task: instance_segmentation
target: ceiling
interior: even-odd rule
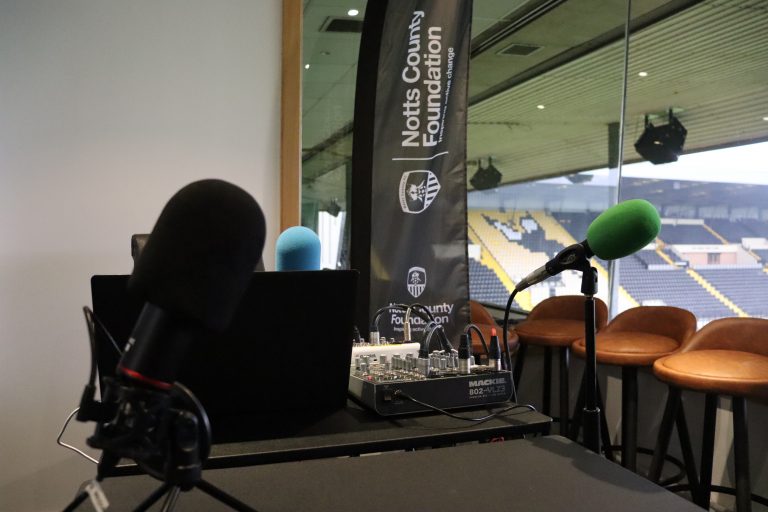
[[[474,0],[468,141],[468,174],[473,172],[473,162],[491,156],[505,183],[605,167],[608,161],[608,126],[619,121],[622,94],[625,0]],[[626,162],[641,159],[632,145],[642,132],[644,115],[662,113],[671,107],[688,130],[686,152],[768,138],[768,63],[768,38],[764,37],[768,19],[768,3],[763,0],[633,0],[624,156]],[[310,68],[304,71],[303,113],[304,183],[313,185],[304,196],[323,198],[344,197],[346,182],[343,172],[335,172],[351,159],[351,128],[359,34],[333,34],[320,31],[329,16],[347,17],[349,7],[365,10],[362,0],[305,0],[304,57]],[[541,46],[528,56],[499,54],[512,43]]]

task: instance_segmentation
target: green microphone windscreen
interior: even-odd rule
[[[642,199],[634,199],[622,202],[608,209],[598,216],[590,225],[587,232],[587,242],[592,252],[601,259],[610,260],[625,257],[643,248],[658,235],[661,224],[660,218],[656,209],[650,202]]]

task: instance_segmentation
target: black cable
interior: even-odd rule
[[[465,329],[464,334],[467,334],[470,338],[470,345],[471,343],[471,335],[470,330],[475,330],[479,337],[485,353],[487,358],[489,355],[489,349],[487,345],[486,341],[482,333],[478,327],[474,324],[470,323]]]
[[[370,331],[378,331],[378,322],[382,314],[387,311],[394,310],[399,310],[403,311],[407,310],[407,305],[403,304],[392,304],[378,309],[373,316],[370,328]]]
[[[435,318],[431,311],[425,306],[419,303],[414,303],[410,305],[411,309],[414,309],[419,308],[423,310],[431,321],[435,321]]]
[[[454,349],[441,325],[438,335],[441,342],[441,345],[445,351],[450,353]]]
[[[394,310],[406,313],[410,310],[423,321],[427,324],[435,321],[434,317],[430,311],[424,306],[418,303],[413,305],[399,304],[393,304],[380,308],[374,315],[371,323],[370,332],[379,332],[378,323],[382,314],[387,311]],[[424,310],[419,312],[418,309]]]
[[[378,323],[381,315],[385,312],[390,310],[394,310],[406,312],[409,308],[409,306],[405,304],[391,304],[393,305],[384,306],[375,312],[371,325],[371,331],[378,331]],[[414,310],[414,314],[420,318],[426,323],[434,320],[434,318],[428,310],[423,306],[416,304],[419,306],[425,311],[427,311],[428,315],[426,315],[422,312],[415,311],[415,308],[411,308]]]
[[[401,390],[397,390],[393,393],[395,397],[399,396],[417,404],[453,418],[465,421],[469,421],[477,423],[484,422],[494,418],[500,417],[508,412],[517,409],[528,409],[529,411],[536,412],[536,410],[531,404],[515,404],[496,412],[479,418],[473,418],[457,415],[443,409],[421,401],[405,393]]]
[[[508,344],[508,325],[511,306],[518,291],[515,289],[511,294],[506,305],[503,326],[503,335],[505,359],[506,366],[508,371],[513,371]],[[515,403],[518,401],[517,392],[514,380],[514,373],[512,376],[512,390]]]
[[[435,322],[431,322],[425,330],[425,335],[422,339],[421,345],[421,349],[425,354],[429,354],[431,342],[432,337],[435,331],[443,328]]]
[[[88,333],[90,349],[91,363],[89,378],[83,390],[77,412],[77,420],[82,422],[91,421],[99,421],[105,413],[105,408],[103,404],[95,399],[97,389],[96,384],[98,368],[97,357],[96,330],[97,326],[107,335],[119,355],[121,352],[114,339],[103,324],[88,306],[83,306],[83,312],[85,317]]]
[[[84,306],[83,311],[85,318],[87,327],[90,346],[91,361],[90,372],[88,383],[91,386],[95,386],[96,378],[97,374],[96,353],[95,328],[93,318],[93,312],[88,306]]]
[[[122,355],[123,351],[105,325],[97,315],[93,311],[89,309],[90,314],[96,325],[108,339],[111,343],[118,355]]]

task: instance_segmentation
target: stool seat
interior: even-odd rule
[[[711,394],[722,394],[735,396],[756,398],[764,401],[768,400],[768,356],[747,352],[731,350],[695,350],[671,355],[657,360],[654,366],[654,372],[658,378],[675,386],[687,389],[701,391]]]
[[[667,336],[643,332],[623,331],[615,331],[611,332],[603,331],[596,336],[596,357],[598,363],[622,366],[651,366],[657,359],[670,354],[679,348],[680,342]],[[572,344],[572,351],[579,357],[584,358],[586,352],[585,341],[583,337]]]
[[[521,341],[529,344],[548,347],[568,347],[572,344],[574,340],[584,335],[584,320],[579,320],[548,318],[527,320],[517,325],[515,329]]]

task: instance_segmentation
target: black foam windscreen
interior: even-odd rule
[[[250,276],[262,253],[266,229],[264,216],[258,204],[248,193],[236,186],[221,180],[209,179],[192,183],[179,190],[167,203],[160,215],[135,266],[128,284],[129,291],[183,321],[189,321],[215,331],[221,331],[228,326],[239,302],[248,285]]]
[[[131,252],[132,258],[135,262],[139,258],[149,237],[149,234],[134,234],[131,238]]]

